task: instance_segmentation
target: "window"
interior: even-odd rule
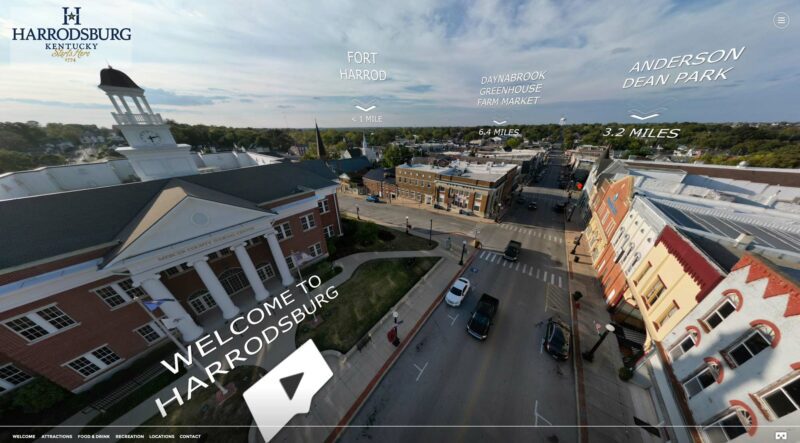
[[[120,361],[122,359],[107,346],[104,346],[97,349],[75,359],[67,363],[68,366],[85,377],[89,377],[107,368]]]
[[[739,409],[731,412],[725,415],[719,420],[703,429],[709,443],[720,443],[730,441],[741,435],[746,433],[748,428],[752,425],[752,419],[748,412]]]
[[[110,286],[106,286],[95,290],[94,291],[109,307],[113,308],[124,304],[128,301],[120,295]]]
[[[313,213],[312,214],[308,214],[300,218],[301,224],[303,231],[307,231],[314,228],[316,226],[314,218]]]
[[[135,331],[149,344],[153,343],[159,340],[163,336],[157,328],[153,327],[152,323],[140,327]]]
[[[696,333],[691,332],[670,350],[670,355],[673,361],[678,358],[696,345]]]
[[[800,409],[800,377],[795,377],[794,379],[763,396],[763,400],[765,401],[776,418],[782,417]]]
[[[134,287],[132,279],[127,279],[118,283],[123,290],[131,299],[135,297],[143,297],[147,295],[143,288],[139,287]],[[182,265],[182,269],[188,269],[187,265]]]
[[[329,212],[329,207],[327,199],[323,199],[325,200],[319,200],[318,203],[318,207],[321,214],[324,214]]]
[[[331,238],[335,236],[335,233],[333,225],[329,225],[324,227],[324,234],[326,238]]]
[[[726,358],[732,367],[740,366],[767,348],[771,346],[774,333],[758,325],[741,340],[722,353]]]
[[[714,329],[726,318],[732,313],[736,311],[736,305],[731,296],[726,296],[722,303],[710,314],[703,321],[708,325],[709,329]]]
[[[322,254],[323,252],[322,253],[321,243],[316,243],[308,248],[311,256],[316,257]]]
[[[68,316],[56,306],[53,305],[34,312],[29,313],[5,322],[6,326],[30,342],[58,331],[59,330],[76,324],[76,322]]]
[[[640,273],[637,278],[634,279],[634,284],[638,286],[638,283],[644,279],[652,268],[652,263],[648,262]]]
[[[205,289],[194,294],[188,298],[188,302],[197,315],[202,314],[209,310],[217,305],[212,296]]]
[[[12,364],[7,364],[3,366],[0,366],[0,380],[15,387],[24,383],[32,379],[30,375],[17,368]],[[0,383],[0,392],[5,390]]]
[[[660,329],[660,327],[664,325],[666,321],[668,321],[672,316],[676,314],[680,307],[673,301],[673,302],[668,311],[663,314],[655,324],[656,329]]]
[[[45,308],[37,312],[38,315],[57,329],[62,329],[75,323],[73,319],[68,316],[56,306],[50,306],[52,307]]]
[[[256,269],[260,279],[263,281],[265,281],[275,276],[274,270],[270,263],[265,263],[257,266]]]
[[[276,236],[279,241],[292,237],[292,232],[291,227],[289,222],[286,222],[274,227],[276,231]]]
[[[715,363],[708,363],[693,375],[683,382],[683,385],[689,397],[692,398],[709,386],[715,383],[719,375],[719,369]]]
[[[294,262],[291,256],[287,256],[286,258],[285,256],[285,260],[289,269],[294,269],[295,265],[294,266]]]
[[[656,280],[650,288],[650,289],[645,292],[645,297],[644,297],[648,307],[651,307],[667,289],[660,277],[656,279]]]
[[[250,286],[242,269],[240,268],[233,268],[224,271],[219,275],[218,279],[228,295],[232,295],[245,288]]]

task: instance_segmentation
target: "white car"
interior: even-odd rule
[[[447,304],[454,307],[458,307],[462,302],[468,293],[471,285],[468,279],[464,278],[459,278],[453,285],[447,293],[445,297],[445,300]]]

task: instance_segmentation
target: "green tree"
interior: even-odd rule
[[[519,147],[522,141],[518,138],[509,138],[506,142],[506,146],[511,149],[515,149]]]
[[[67,392],[59,386],[43,378],[38,378],[17,389],[14,393],[12,405],[26,413],[38,413],[52,407],[63,400],[67,397]]]

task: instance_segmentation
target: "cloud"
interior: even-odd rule
[[[163,104],[179,106],[198,106],[209,105],[230,100],[231,96],[217,95],[212,95],[208,96],[200,95],[184,95],[175,93],[167,90],[155,88],[146,89],[146,96],[150,104]]]
[[[420,93],[425,93],[430,91],[433,89],[433,85],[429,84],[421,84],[419,85],[413,85],[404,87],[404,90],[411,92]]]
[[[19,103],[29,105],[35,105],[51,107],[66,107],[78,109],[109,109],[110,105],[108,104],[94,103],[67,102],[52,100],[24,99],[26,98],[1,98],[0,102]]]

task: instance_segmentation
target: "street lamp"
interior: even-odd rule
[[[405,224],[406,234],[409,234],[409,218],[407,215],[405,218]]]
[[[585,360],[592,362],[593,360],[595,351],[596,351],[605,339],[608,334],[615,331],[615,327],[610,324],[606,324],[605,329],[598,340],[595,344],[590,351],[583,352],[582,355]]]
[[[429,246],[432,245],[432,226],[433,220],[431,217],[430,221],[429,238]]]
[[[360,209],[358,205],[356,205],[357,217],[358,220],[360,220]]]
[[[467,243],[466,240],[463,240],[462,243],[462,249],[461,258],[459,264],[459,265],[463,266],[464,264],[464,256],[466,251],[466,247]]]

